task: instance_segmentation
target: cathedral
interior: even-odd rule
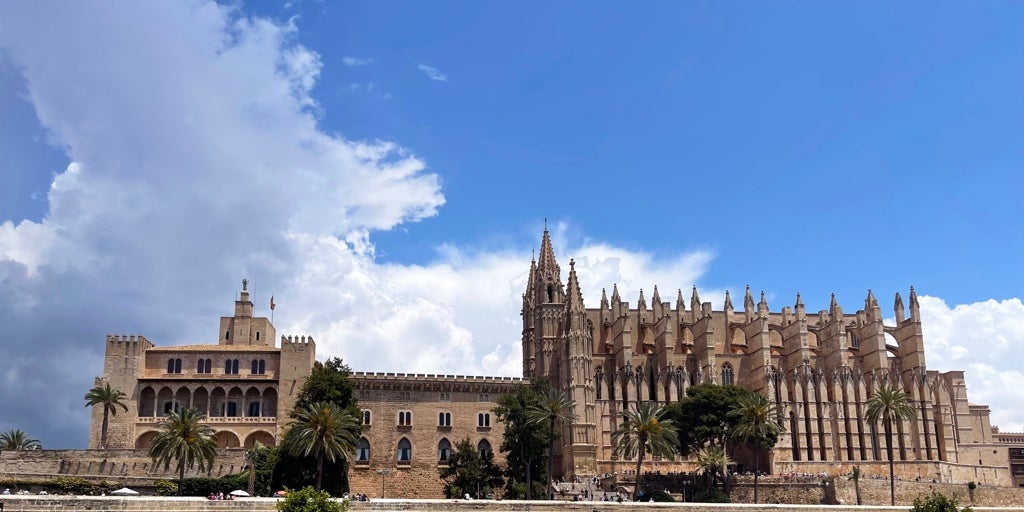
[[[833,297],[829,309],[808,314],[798,293],[793,304],[772,312],[762,292],[757,302],[747,287],[741,310],[735,309],[728,291],[720,310],[701,300],[695,286],[687,302],[679,289],[674,306],[653,286],[649,304],[642,290],[632,306],[613,285],[610,298],[604,291],[598,308],[586,308],[572,260],[564,281],[546,228],[538,256],[531,264],[521,309],[523,378],[420,374],[354,372],[352,376],[362,413],[363,433],[348,472],[352,491],[375,496],[432,498],[442,496],[443,484],[437,476],[457,443],[467,438],[480,453],[493,453],[500,464],[503,427],[492,414],[498,397],[535,378],[543,377],[574,399],[576,421],[564,426],[555,454],[555,479],[620,473],[636,464],[614,458],[611,435],[621,421],[621,413],[643,400],[666,404],[684,399],[688,387],[698,384],[734,384],[762,394],[780,404],[778,421],[786,428],[773,449],[759,454],[759,467],[773,473],[848,473],[856,464],[868,475],[887,474],[886,439],[880,426],[865,421],[866,402],[883,382],[894,384],[910,395],[916,416],[895,426],[893,450],[900,478],[1012,485],[1007,444],[994,435],[987,406],[969,403],[962,371],[940,372],[926,368],[920,309],[913,287],[906,304],[897,292],[894,303],[895,325],[886,325],[876,297],[869,290],[862,309],[848,315]],[[311,336],[280,336],[269,319],[253,316],[253,305],[244,281],[231,316],[220,318],[217,343],[158,347],[143,336],[108,335],[102,376],[96,379],[128,394],[128,412],[110,418],[108,447],[142,453],[150,446],[159,418],[182,407],[198,408],[216,432],[219,447],[228,450],[277,443],[287,427],[289,413],[315,359],[316,344]],[[692,463],[678,457],[668,460],[645,458],[644,472],[692,471]],[[103,409],[93,408],[89,448],[99,449]],[[754,466],[736,453],[737,463]]]
[[[556,462],[562,476],[614,473],[632,466],[614,458],[611,435],[621,421],[621,413],[642,400],[666,404],[685,398],[688,387],[698,384],[734,384],[769,397],[780,405],[778,421],[786,429],[773,449],[761,455],[762,467],[773,473],[844,473],[859,465],[869,474],[883,474],[880,464],[888,464],[883,427],[865,421],[866,401],[885,382],[909,394],[916,417],[895,425],[893,448],[899,477],[907,479],[983,481],[993,484],[1011,485],[1006,448],[993,437],[988,407],[969,403],[962,371],[937,372],[926,368],[920,309],[916,292],[911,287],[906,305],[898,292],[894,301],[895,325],[886,325],[877,299],[869,289],[862,309],[846,314],[833,295],[829,309],[808,314],[798,293],[793,304],[772,312],[762,291],[757,302],[747,286],[740,311],[735,309],[728,291],[720,310],[701,300],[694,286],[687,302],[680,288],[673,303],[663,300],[656,285],[649,302],[641,289],[634,306],[622,298],[613,283],[610,299],[604,290],[598,308],[586,308],[572,260],[565,282],[546,229],[538,258],[532,261],[522,305],[523,377],[544,377],[575,401],[576,422],[564,426]],[[650,459],[644,471],[682,471],[693,469],[686,461]]]

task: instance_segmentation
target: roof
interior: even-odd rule
[[[279,352],[280,349],[274,346],[252,345],[178,345],[176,346],[162,346],[149,348],[148,351],[163,352]]]

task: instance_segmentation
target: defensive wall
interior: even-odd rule
[[[144,450],[23,450],[0,452],[0,480],[43,480],[63,476],[74,476],[97,482],[105,481],[117,485],[152,487],[156,480],[178,478],[173,463],[166,471],[162,465],[154,465]],[[218,450],[213,467],[209,471],[200,473],[195,468],[186,471],[186,477],[206,476],[217,477],[240,472],[244,463],[245,451],[240,449]]]

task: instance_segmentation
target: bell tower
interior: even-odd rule
[[[526,291],[523,297],[523,306],[522,313],[524,325],[523,338],[524,378],[547,377],[555,386],[560,382],[559,367],[561,363],[557,348],[561,338],[565,307],[565,291],[560,275],[560,268],[555,259],[548,229],[544,229],[539,258],[532,263]]]

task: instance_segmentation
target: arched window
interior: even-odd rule
[[[205,362],[205,373],[210,374],[212,373],[212,359],[206,359]]]
[[[252,417],[256,417],[260,416],[260,404],[257,400],[253,402],[250,402],[248,409],[248,416]]]
[[[859,348],[860,344],[859,339],[856,334],[855,334],[851,332],[850,334],[851,346],[852,348],[857,349]]]
[[[259,359],[258,370],[258,374],[265,374],[266,369],[265,360],[261,359],[260,361]]]
[[[732,364],[727,362],[722,365],[722,371],[721,369],[722,376],[721,381],[722,385],[730,385],[734,384],[734,376]]]
[[[227,402],[227,412],[226,416],[231,417],[236,417],[237,415],[237,403],[233,402]]]
[[[553,303],[554,301],[554,285],[549,283],[547,287],[547,302],[549,303]]]
[[[363,424],[366,425],[371,425],[371,411],[367,410],[363,410]]]
[[[255,338],[256,341],[259,341],[260,339],[260,332],[258,331],[256,331]]]
[[[446,464],[449,460],[451,455],[451,446],[450,442],[446,439],[442,439],[438,445],[438,461]]]
[[[238,374],[239,370],[239,364],[238,359],[230,359],[225,361],[225,374]]]
[[[478,413],[478,428],[490,428],[490,413]]]
[[[477,447],[480,458],[485,459],[490,458],[492,454],[492,449],[490,443],[485,439],[481,440]]]
[[[451,427],[451,412],[439,412],[438,419],[438,427]]]
[[[364,437],[360,438],[357,449],[357,461],[369,461],[370,455],[370,445],[367,439]]]
[[[225,374],[231,374],[231,370],[232,366],[231,364],[231,360],[230,359],[225,361]]]
[[[398,444],[398,461],[403,462],[407,462],[411,461],[411,444],[408,439],[403,437]]]
[[[176,373],[180,374],[181,370],[182,362],[180,358],[176,358],[175,361],[174,369],[174,373]]]
[[[258,370],[258,361],[254,359],[254,360],[251,361],[251,374],[255,375],[259,373]]]
[[[174,373],[174,359],[169,359],[167,365],[167,373],[169,374]]]

